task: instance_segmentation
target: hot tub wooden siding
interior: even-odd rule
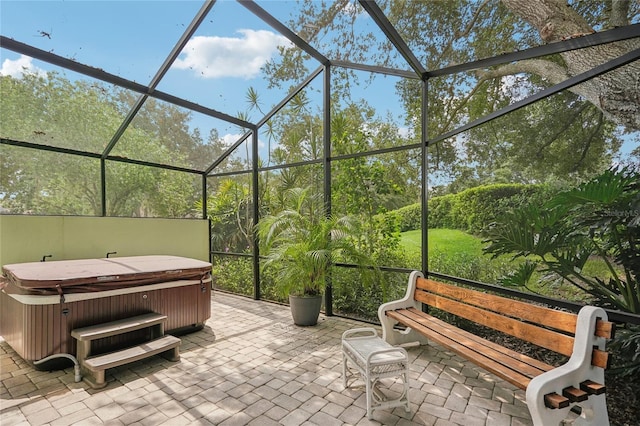
[[[204,282],[157,289],[158,285],[136,287],[135,292],[61,303],[37,304],[37,297],[52,297],[32,295],[27,296],[36,303],[24,303],[2,291],[0,295],[0,334],[21,357],[28,361],[36,361],[56,353],[76,354],[75,340],[70,335],[72,329],[115,320],[150,312],[155,312],[167,315],[168,319],[164,329],[168,332],[177,331],[182,329],[202,327],[210,316],[211,302],[211,282]],[[119,336],[98,342],[95,346],[96,352],[107,351],[131,341],[139,340],[140,335]]]

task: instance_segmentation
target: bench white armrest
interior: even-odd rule
[[[604,369],[590,365],[593,348],[596,347],[601,350],[605,349],[606,339],[595,336],[596,319],[607,320],[607,314],[602,308],[591,306],[585,306],[580,311],[578,315],[573,352],[569,360],[563,365],[536,377],[531,381],[526,390],[526,399],[534,425],[546,425],[559,424],[567,415],[572,405],[577,404],[582,408],[582,414],[573,424],[577,426],[581,425],[604,426],[609,425],[605,394],[597,395],[590,395],[586,401],[571,404],[567,407],[562,409],[550,409],[545,406],[544,396],[554,392],[561,395],[564,388],[571,387],[580,388],[580,383],[586,380],[590,380],[604,385]]]
[[[391,310],[411,308],[421,309],[421,303],[414,299],[417,279],[425,276],[419,271],[414,271],[409,275],[407,290],[404,297],[395,301],[388,302],[381,305],[378,310],[378,316],[382,326],[382,339],[393,345],[397,345],[416,342],[423,344],[427,343],[426,337],[421,334],[416,332],[410,328],[403,330],[395,329],[396,321],[386,315],[386,312]]]

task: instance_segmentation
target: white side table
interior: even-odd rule
[[[406,412],[410,411],[408,396],[409,385],[408,380],[408,354],[404,348],[394,347],[378,337],[376,330],[371,327],[353,329],[345,331],[342,336],[343,372],[343,382],[346,389],[349,379],[355,375],[348,365],[348,361],[361,375],[366,385],[367,415],[370,420],[374,409],[383,409],[397,407],[404,407]],[[403,390],[398,398],[390,399],[380,391],[376,385],[379,380],[385,378],[399,378],[403,383]]]

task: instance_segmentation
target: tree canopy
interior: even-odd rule
[[[15,140],[97,154],[102,153],[134,101],[129,93],[104,85],[78,80],[73,82],[53,72],[45,76],[26,74],[19,79],[8,76],[0,76],[0,90],[3,96],[0,108],[2,135]],[[97,158],[4,145],[0,147],[2,155],[0,179],[0,201],[3,208],[13,213],[101,215],[102,207],[100,164]],[[108,216],[145,216],[182,217],[194,215],[195,200],[200,198],[201,181],[191,174],[151,167],[111,161],[106,164],[106,211]],[[124,133],[113,154],[120,157],[137,159],[160,164],[173,164],[196,167],[211,163],[215,155],[223,152],[224,147],[215,132],[210,135],[206,144],[198,134],[190,132],[188,124],[189,113],[151,100],[132,126]]]
[[[604,170],[614,161],[624,138],[638,138],[638,65],[637,61],[465,132],[430,145],[430,175],[445,174],[450,192],[485,183],[540,182],[551,179],[580,180]],[[579,2],[505,0],[501,2],[461,0],[448,2],[387,0],[378,4],[427,71],[638,22],[640,6],[632,1]],[[361,158],[357,154],[418,143],[421,137],[416,130],[422,121],[421,80],[400,78],[395,87],[404,107],[404,123],[382,115],[352,91],[354,85],[366,86],[361,73],[338,66],[332,68],[331,155],[354,157],[332,162],[332,198],[337,209],[372,215],[418,201],[420,194],[420,149],[392,152]],[[47,77],[27,74],[21,79],[2,76],[2,135],[6,138],[102,154],[138,97],[125,89],[83,80],[72,81],[50,72]],[[428,79],[427,139],[434,138],[639,47],[638,38],[529,60]],[[16,212],[53,210],[96,215],[102,209],[98,175],[98,159],[41,152],[4,145],[0,194],[4,207]],[[149,97],[108,155],[203,170],[228,149],[215,130],[204,136],[189,126],[192,112]],[[277,175],[276,188],[322,186],[321,174],[316,172],[324,156],[322,105],[314,106],[304,90],[259,130],[269,141],[268,157],[260,159],[262,166],[283,165],[312,160],[315,164],[263,173],[261,198],[277,200],[278,189],[271,196],[266,189],[270,178]],[[388,40],[361,28],[365,13],[360,4],[341,0],[329,4],[308,0],[295,9],[288,25],[329,58],[394,67],[407,67]],[[191,215],[201,184],[194,175],[110,161],[106,173],[108,215]],[[304,53],[295,47],[280,47],[285,54],[262,69],[272,86],[288,86],[308,74]],[[245,207],[251,190],[239,179],[233,185],[211,178],[210,192],[229,187],[242,194]],[[246,170],[248,165],[230,156],[214,172]],[[246,95],[251,107],[262,113],[255,90]],[[37,159],[23,164],[21,156]]]
[[[480,183],[503,181],[525,182],[544,181],[550,174],[572,180],[585,178],[609,166],[619,151],[625,132],[640,132],[640,87],[638,80],[640,62],[636,61],[524,109],[459,136],[432,145],[432,171],[443,171],[453,181]],[[380,7],[427,70],[434,70],[547,43],[559,41],[638,22],[640,10],[638,2],[621,1],[589,2],[546,0],[533,2],[524,0],[484,1],[389,1],[380,2]],[[429,79],[427,138],[433,138],[622,55],[640,47],[640,39],[632,39],[514,63]],[[289,23],[302,37],[329,57],[390,67],[398,66],[398,61],[388,40],[376,41],[369,32],[357,32],[364,12],[346,0],[325,4],[307,0]],[[281,85],[304,70],[304,55],[298,50],[290,48],[279,62],[270,63],[265,69],[273,85]],[[421,121],[421,84],[419,80],[404,79],[396,85],[405,107],[405,124]],[[340,69],[336,71],[343,81],[334,88],[339,99],[351,100],[349,80],[358,85],[356,72]]]

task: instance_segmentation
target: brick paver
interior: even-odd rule
[[[317,327],[294,327],[287,307],[216,292],[212,299],[212,316],[202,331],[182,336],[181,361],[173,364],[160,357],[154,357],[106,371],[107,388],[92,391],[85,383],[74,383],[72,369],[51,372],[35,370],[23,360],[0,337],[0,422],[1,426],[26,425],[96,425],[105,424],[130,425],[290,425],[360,425],[381,424],[399,426],[424,425],[531,425],[523,393],[482,370],[435,345],[409,348],[411,414],[401,409],[374,411],[374,420],[367,420],[363,382],[346,389],[342,386],[340,339],[345,330],[364,325],[354,320],[322,316]],[[387,378],[384,386],[393,385]]]

